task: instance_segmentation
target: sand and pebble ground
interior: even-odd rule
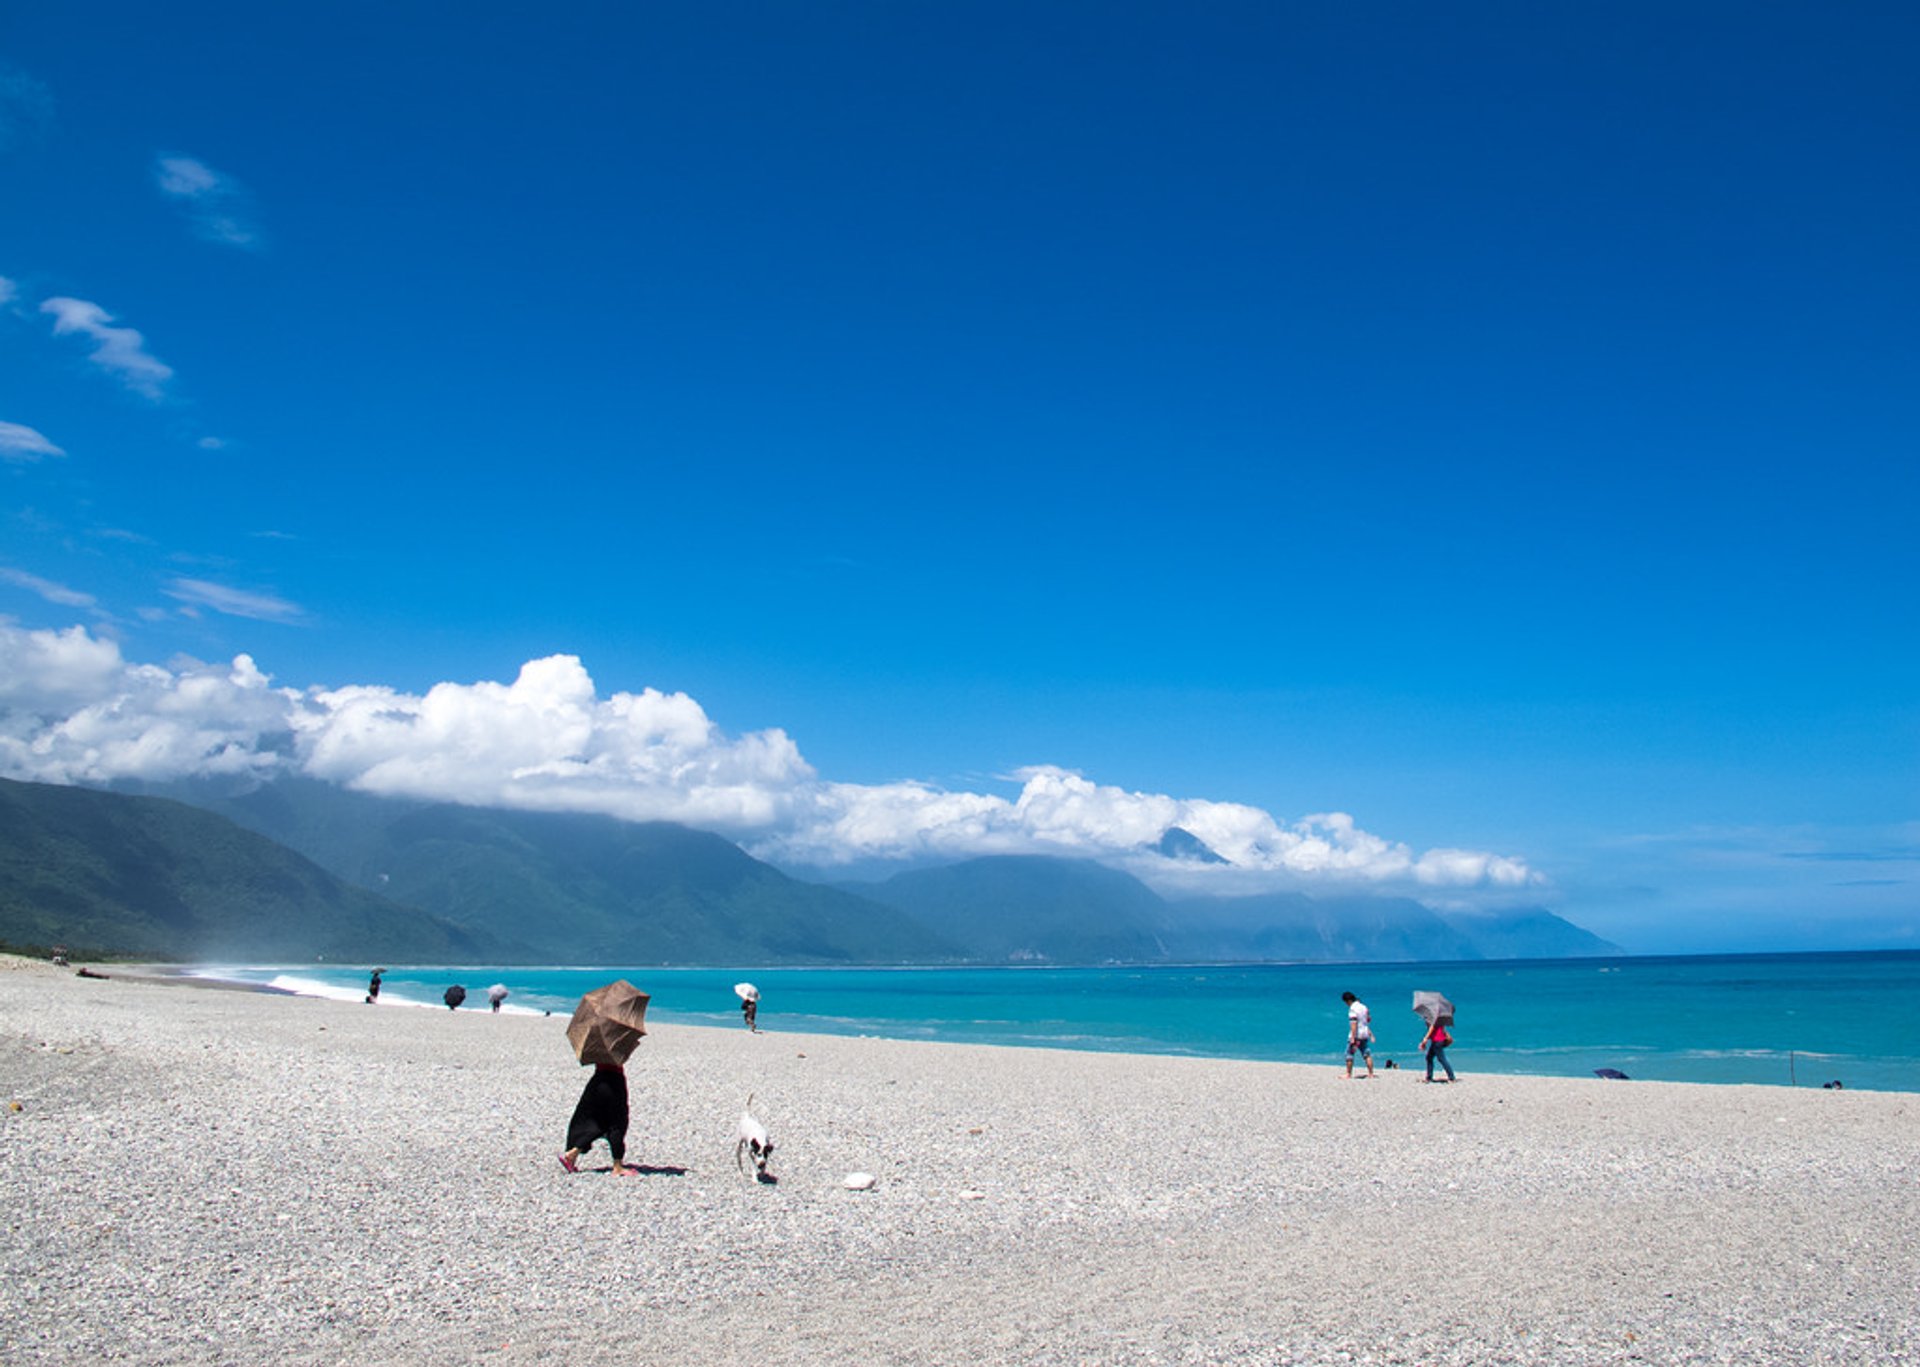
[[[1905,1094],[1475,1076],[1462,1049],[1460,1086],[1425,1086],[1409,1071],[1348,1083],[1335,1068],[799,1036],[659,1024],[630,1067],[635,1177],[563,1172],[555,1157],[581,1081],[557,1018],[456,1013],[75,978],[70,970],[0,959],[0,1359],[8,1363],[914,1363],[1884,1363],[1920,1360],[1920,1097]],[[749,1090],[778,1143],[771,1186],[735,1170],[733,1125]],[[878,1178],[870,1192],[844,1188],[856,1170]]]

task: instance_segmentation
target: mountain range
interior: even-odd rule
[[[958,944],[888,907],[827,886],[799,881],[752,857],[721,836],[666,822],[633,823],[591,814],[512,811],[372,797],[311,780],[294,780],[227,793],[203,784],[183,791],[237,824],[306,855],[348,881],[486,935],[497,947],[498,963],[776,963],[929,962],[965,957]]]
[[[490,957],[495,947],[488,937],[353,885],[287,848],[208,811],[164,798],[127,796],[79,788],[0,780],[0,943],[36,950],[64,944],[78,955],[181,959],[276,960],[297,948],[300,957],[460,962]]]
[[[232,788],[201,780],[135,794],[0,781],[0,941],[174,959],[306,960],[314,957],[453,963],[1060,963],[1560,957],[1620,951],[1543,908],[1474,915],[1445,914],[1406,898],[1294,894],[1168,900],[1128,873],[1087,860],[1037,856],[995,856],[897,873],[877,882],[831,886],[790,877],[718,835],[664,822],[636,823],[587,814],[512,811],[374,797],[308,779]],[[1166,854],[1192,864],[1218,861],[1203,843],[1182,830],[1161,841]]]
[[[1332,961],[1374,962],[1504,958],[1550,958],[1618,954],[1622,949],[1540,907],[1471,914],[1439,912],[1411,899],[1354,895],[1326,898],[1294,893],[1168,901],[1129,874],[1086,860],[1030,856],[997,856],[968,860],[947,867],[903,873],[856,890],[960,937],[971,958],[987,961],[1067,962]]]

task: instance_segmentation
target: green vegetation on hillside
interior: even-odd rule
[[[1168,902],[1130,874],[1086,860],[1002,855],[898,874],[882,883],[840,889],[795,880],[721,837],[669,823],[633,823],[593,814],[524,812],[382,798],[296,778],[235,792],[196,782],[169,789],[183,802],[12,782],[0,790],[0,939],[31,948],[62,941],[75,949],[164,958],[343,959],[518,963],[685,964],[1403,960],[1609,953],[1616,948],[1540,908],[1442,915],[1413,899],[1363,896],[1317,899],[1295,892]]]
[[[493,937],[510,963],[825,963],[934,962],[959,957],[949,938],[888,906],[836,889],[799,881],[752,857],[724,837],[665,822],[629,822],[592,814],[527,812],[408,801],[366,795],[308,780],[292,780],[225,797],[195,795],[238,822],[299,850],[344,878]]]
[[[266,961],[325,958],[459,962],[491,957],[486,939],[349,884],[308,860],[215,814],[166,799],[127,796],[71,787],[0,780],[0,940],[38,951],[62,943],[78,954],[178,960],[215,959]]]

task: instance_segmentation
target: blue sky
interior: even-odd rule
[[[1540,901],[1636,949],[1910,945],[1920,924],[1920,674],[1915,453],[1920,19],[1907,6],[895,5],[335,7],[12,6],[0,26],[0,600],[15,679],[5,772],[83,782],[283,757],[361,787],[701,819],[793,864],[1035,848],[1115,856],[1160,819],[1206,824],[1272,878],[1470,901]],[[555,720],[548,753],[504,743],[525,706]],[[300,714],[287,723],[231,665],[244,653]],[[1345,812],[1381,851],[1308,816]],[[578,658],[510,693],[523,663]]]

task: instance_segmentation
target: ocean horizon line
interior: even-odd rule
[[[1422,1021],[1410,1011],[1413,992],[1439,990],[1457,1004],[1451,1060],[1462,1071],[1578,1077],[1609,1068],[1633,1079],[1794,1085],[1803,1081],[1920,1092],[1920,1050],[1906,1043],[1899,1014],[1920,986],[1920,951],[1848,951],[1442,962],[1063,966],[914,966],[385,965],[379,1005],[443,1010],[450,985],[469,989],[462,1010],[488,1010],[483,988],[495,980],[508,988],[508,1014],[569,1015],[581,994],[618,975],[650,994],[649,1018],[667,1025],[742,1025],[735,983],[751,979],[759,989],[761,1030],[1089,1051],[1317,1063],[1344,1057],[1347,990],[1368,1002],[1381,1066],[1421,1066]],[[371,966],[320,964],[202,965],[181,976],[351,1002],[365,999]]]
[[[430,969],[456,971],[509,970],[570,971],[619,970],[729,972],[867,972],[972,971],[1040,972],[1290,968],[1450,968],[1462,966],[1640,964],[1756,960],[1861,960],[1904,957],[1920,961],[1920,946],[1821,950],[1733,950],[1503,958],[1346,960],[1290,959],[1111,960],[1098,962],[957,960],[880,962],[748,962],[614,961],[595,963],[480,961],[387,961],[393,971]],[[166,960],[140,959],[92,961],[169,971],[230,969],[237,972],[312,967],[364,971],[375,959],[294,961],[279,959],[244,961],[221,958]]]

